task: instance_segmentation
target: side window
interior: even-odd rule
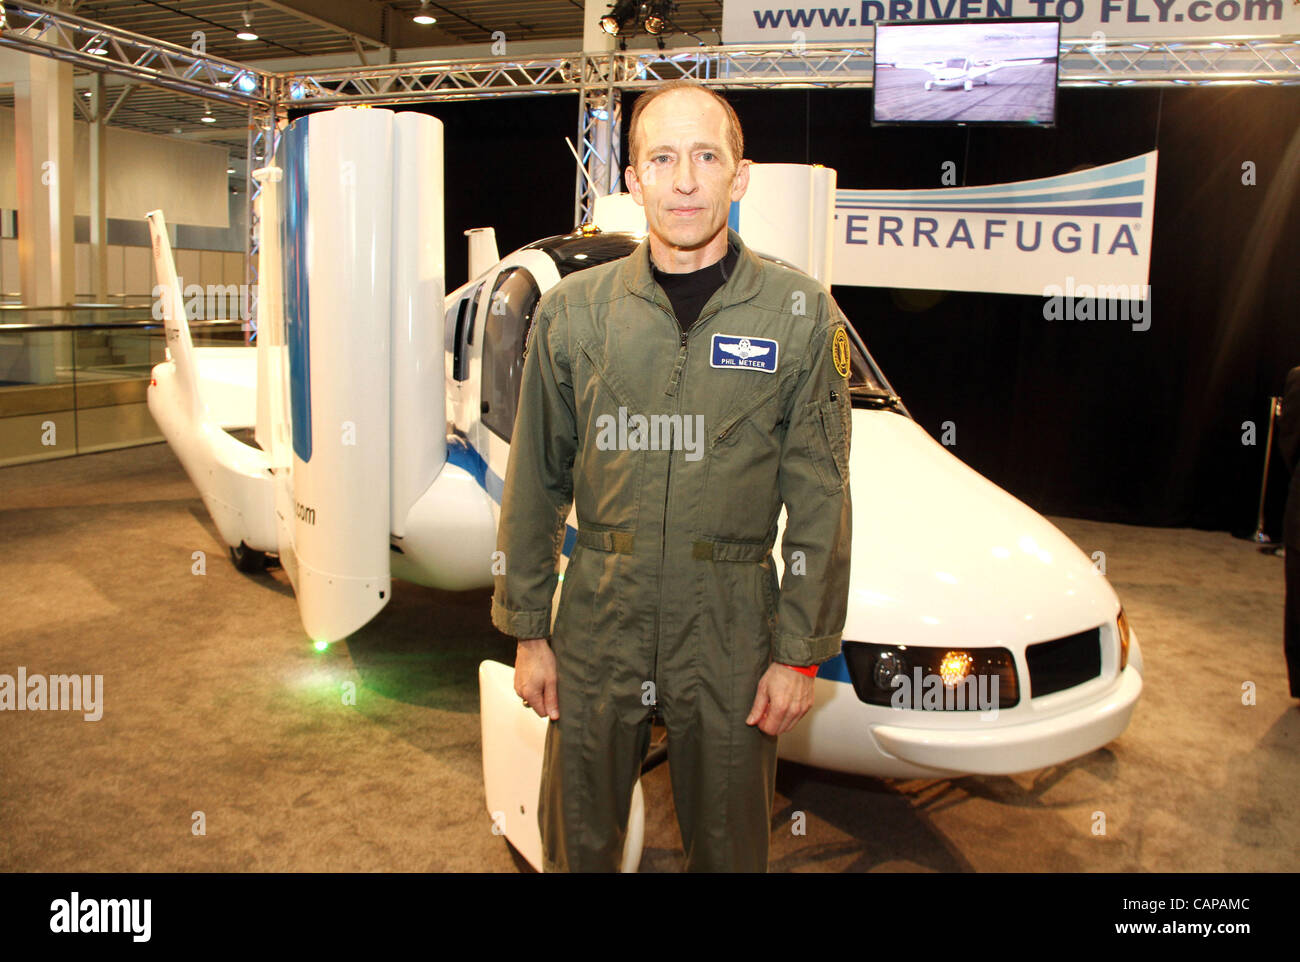
[[[471,346],[474,342],[474,328],[477,321],[478,311],[480,300],[484,287],[482,283],[475,288],[470,308],[467,315],[465,327],[465,338],[464,343]]]
[[[504,440],[510,441],[520,392],[525,341],[540,295],[539,287],[527,269],[518,268],[499,274],[490,299],[484,329],[482,372],[482,394],[481,417],[484,424]]]
[[[453,352],[453,380],[464,381],[468,376],[468,353],[465,346],[469,343],[467,328],[477,308],[479,294],[483,288],[481,283],[473,292],[462,297],[447,314],[445,335],[448,349]]]

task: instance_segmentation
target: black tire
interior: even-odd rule
[[[267,560],[265,552],[250,548],[241,541],[240,545],[229,549],[232,562],[236,569],[245,573],[258,573],[265,569]]]

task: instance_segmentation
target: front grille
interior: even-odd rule
[[[1101,671],[1100,627],[1050,641],[1031,645],[1026,648],[1026,658],[1030,679],[1031,696],[1035,698],[1068,689],[1099,676]]]

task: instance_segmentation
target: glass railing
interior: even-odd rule
[[[20,308],[0,305],[0,466],[157,442],[164,440],[147,407],[146,394],[152,367],[164,359],[163,323],[153,318],[150,306],[131,308],[80,305],[61,308]],[[244,345],[247,336],[239,319],[189,322],[195,347]]]

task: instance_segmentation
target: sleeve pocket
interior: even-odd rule
[[[849,475],[849,461],[851,418],[851,407],[847,393],[842,393],[834,400],[821,401],[822,418],[826,428],[831,450],[841,479],[847,480]]]
[[[809,403],[817,410],[811,412],[814,423],[809,434],[810,454],[826,495],[834,495],[842,490],[847,472],[847,458],[845,436],[838,405],[835,401],[827,400]]]

